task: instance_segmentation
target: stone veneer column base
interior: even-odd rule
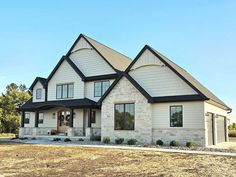
[[[33,128],[33,134],[31,135],[36,136],[38,135],[38,128],[34,127],[36,128]]]
[[[68,128],[67,133],[68,136],[71,137],[75,135],[74,128],[70,128],[72,127]]]
[[[25,128],[21,127],[19,129],[19,138],[22,138],[24,135],[24,129]]]

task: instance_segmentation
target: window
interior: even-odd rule
[[[59,99],[73,98],[74,94],[74,84],[58,84],[56,87],[56,98]]]
[[[44,114],[43,113],[39,113],[39,122],[37,123],[42,124],[43,124],[44,116]]]
[[[30,113],[25,113],[24,123],[28,124],[30,120]]]
[[[181,106],[170,106],[170,126],[173,127],[183,127],[183,107]]]
[[[42,97],[42,89],[36,89],[36,99],[41,99]]]
[[[115,104],[115,130],[134,130],[134,119],[135,115],[134,108],[134,103],[129,103],[125,104]]]
[[[96,123],[96,111],[92,111],[91,116],[91,123]]]
[[[107,90],[110,86],[110,82],[108,81],[102,81],[100,82],[95,82],[94,85],[94,97],[101,97]]]

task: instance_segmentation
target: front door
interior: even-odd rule
[[[62,110],[64,111],[59,111],[58,114],[58,132],[61,133],[66,133],[69,126],[70,112],[71,111]]]

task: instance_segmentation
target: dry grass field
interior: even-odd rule
[[[0,142],[0,176],[25,176],[23,177],[32,176],[110,176],[108,177],[117,176],[202,176],[235,176],[236,174],[235,157],[212,156],[208,155],[195,155],[176,153],[164,153],[136,150],[127,150],[103,149],[61,146],[30,145],[9,143]]]

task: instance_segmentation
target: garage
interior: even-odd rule
[[[226,131],[225,118],[224,116],[217,115],[216,118],[216,129],[217,139],[217,143],[225,142],[226,141],[226,137],[225,135]]]
[[[213,145],[214,144],[214,140],[213,125],[213,114],[212,113],[208,113],[207,116],[207,120],[206,118],[207,124],[207,132],[208,136],[207,134],[208,138],[208,146]]]

